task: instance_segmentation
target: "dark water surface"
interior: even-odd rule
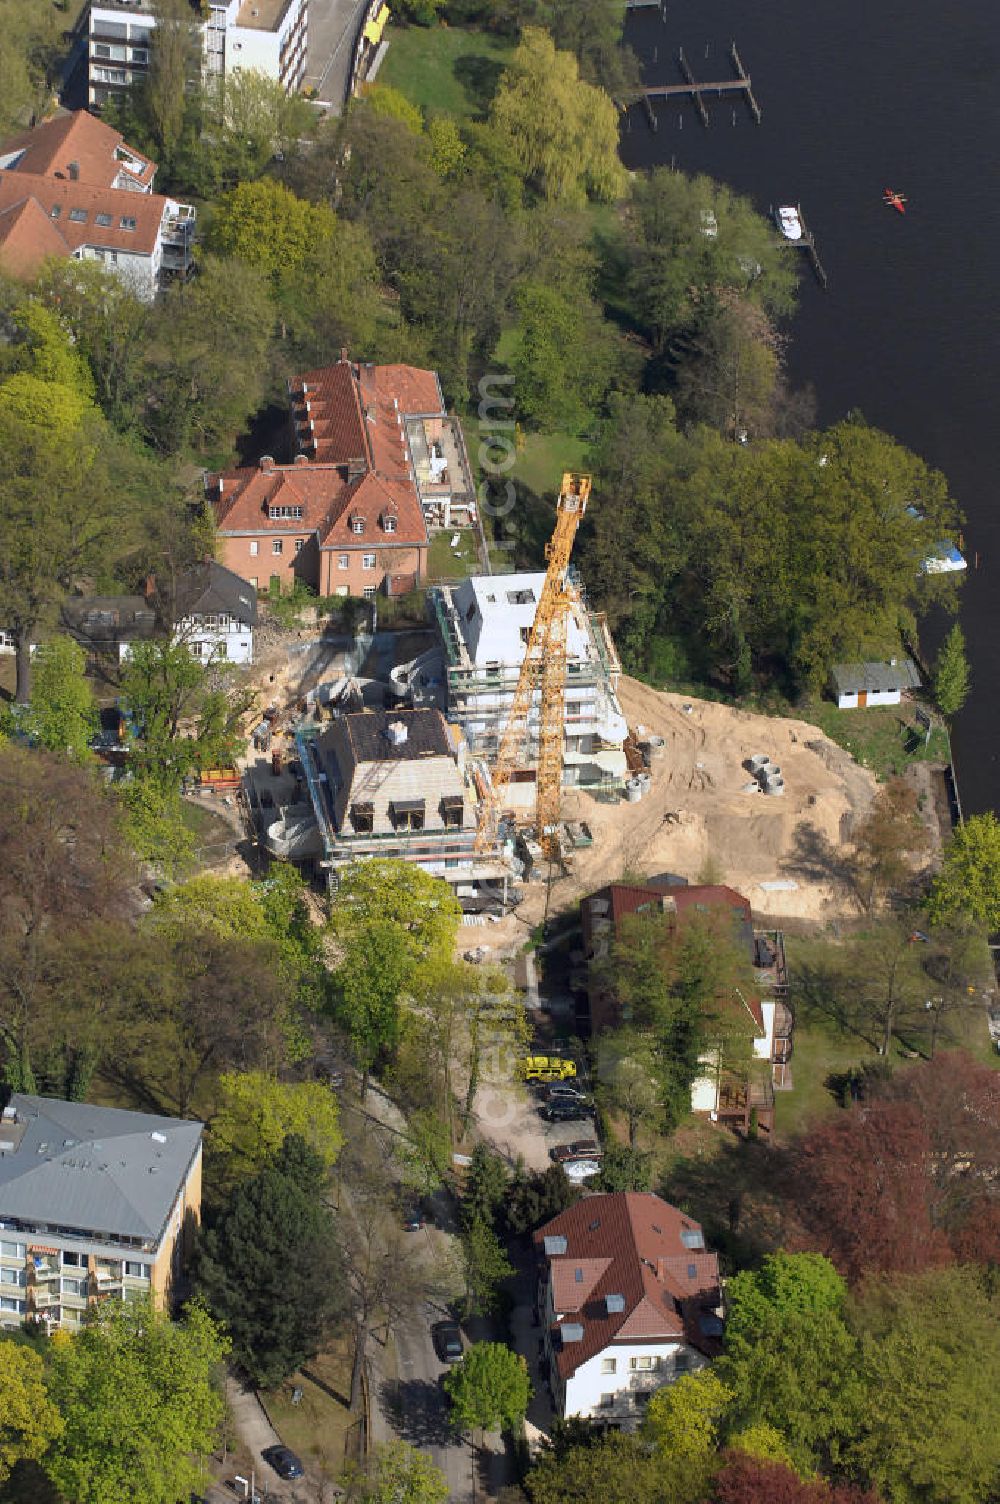
[[[970,566],[963,589],[962,622],[968,641],[975,689],[957,727],[954,747],[966,813],[1000,806],[994,705],[1000,683],[1000,476],[997,463],[1000,393],[1000,14],[996,0],[757,0],[668,0],[665,21],[656,10],[631,12],[625,35],[643,60],[649,84],[680,82],[675,53],[682,45],[697,79],[730,78],[729,42],[735,39],[764,118],[758,129],[738,96],[706,97],[712,124],[705,131],[689,101],[662,102],[655,135],[641,106],[633,108],[622,148],[629,168],[672,162],[687,172],[706,172],[750,196],[764,213],[772,204],[801,202],[830,280],[825,294],[806,271],[789,360],[791,379],[816,385],[821,424],[834,422],[854,406],[943,471],[967,518],[963,539]],[[905,219],[882,204],[882,189],[888,186],[909,196]]]

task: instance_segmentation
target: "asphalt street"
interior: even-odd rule
[[[366,8],[367,0],[310,0],[307,69],[304,88],[316,88],[318,99],[337,114],[342,111],[347,93],[354,41]]]

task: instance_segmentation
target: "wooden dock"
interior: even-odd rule
[[[644,90],[643,100],[652,129],[658,128],[652,100],[676,97],[691,98],[704,128],[709,126],[710,119],[704,96],[708,94],[722,95],[738,93],[742,95],[756,124],[761,125],[762,113],[753,92],[751,79],[745,69],[735,43],[731,42],[729,53],[735,76],[729,79],[700,82],[696,80],[682,47],[677,53],[677,62],[684,82],[650,87]]]

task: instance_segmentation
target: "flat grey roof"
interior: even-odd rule
[[[838,694],[853,694],[859,692],[883,692],[920,687],[921,681],[916,666],[908,656],[894,662],[871,662],[834,665],[830,673]]]
[[[70,1227],[95,1234],[108,1233],[157,1242],[200,1145],[202,1123],[15,1093],[8,1104],[17,1116],[0,1119],[0,1219]]]

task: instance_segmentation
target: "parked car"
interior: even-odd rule
[[[574,1141],[570,1143],[556,1146],[550,1149],[550,1157],[557,1163],[566,1163],[570,1161],[582,1159],[600,1159],[602,1151],[597,1141],[593,1137]]]
[[[569,1100],[590,1105],[591,1095],[583,1087],[567,1082],[556,1082],[544,1084],[541,1089],[541,1097],[543,1101]]]
[[[570,1099],[556,1099],[544,1105],[541,1109],[541,1115],[547,1122],[568,1122],[582,1120],[593,1110],[586,1107],[581,1103]]]
[[[293,1480],[303,1476],[303,1465],[297,1455],[288,1448],[282,1445],[275,1445],[262,1450],[261,1456],[283,1480]]]
[[[464,1353],[464,1346],[460,1327],[455,1322],[438,1322],[432,1329],[432,1340],[439,1359],[443,1362],[451,1364],[461,1360]]]
[[[575,1183],[581,1182],[600,1173],[601,1165],[597,1159],[575,1159],[564,1164],[563,1169],[568,1179]]]
[[[425,1214],[419,1202],[412,1202],[405,1207],[403,1213],[403,1226],[406,1231],[417,1231],[422,1229],[426,1224]]]

